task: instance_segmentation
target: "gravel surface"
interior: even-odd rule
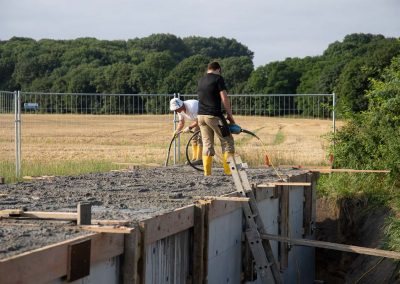
[[[213,169],[213,175],[205,178],[201,173],[186,166],[174,166],[166,168],[142,168],[120,172],[95,173],[77,176],[57,177],[51,179],[0,185],[0,210],[7,209],[22,209],[32,211],[63,211],[75,212],[78,201],[92,202],[92,219],[125,219],[133,222],[143,220],[191,204],[201,196],[217,196],[235,191],[232,177],[224,176],[221,169]],[[54,243],[86,233],[81,231],[71,223],[59,221],[0,219],[0,259],[49,244]],[[264,169],[248,169],[247,173],[251,183],[260,183],[279,180],[273,169],[262,168]],[[278,171],[285,175],[294,175],[302,172],[287,169]]]

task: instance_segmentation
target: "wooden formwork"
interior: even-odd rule
[[[253,270],[253,264],[245,243],[243,228],[242,203],[247,202],[246,198],[238,197],[237,192],[220,197],[208,197],[193,204],[141,222],[134,227],[112,233],[95,233],[49,246],[0,261],[1,283],[50,283],[69,279],[70,269],[75,266],[71,262],[71,247],[85,241],[91,241],[90,260],[90,276],[84,275],[74,283],[93,277],[102,283],[101,271],[92,268],[111,259],[118,263],[108,273],[115,273],[119,276],[112,282],[108,279],[108,283],[238,283],[246,281],[250,283],[258,283]],[[315,206],[315,173],[307,173],[289,178],[292,185],[271,184],[252,187],[268,234],[295,237],[300,233],[302,237],[310,239],[314,238]],[[310,264],[314,263],[313,247],[296,250],[285,242],[271,241],[274,254],[280,265],[282,274],[287,281],[294,279],[313,280],[313,271],[299,274],[299,269],[307,269],[299,266],[298,262],[304,260]],[[294,217],[300,215],[301,222],[292,223]],[[291,212],[291,208],[296,208],[296,212]]]

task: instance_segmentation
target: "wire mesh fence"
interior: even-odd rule
[[[91,94],[19,92],[21,121],[22,161],[22,175],[41,175],[53,172],[59,174],[70,173],[66,168],[87,167],[100,170],[104,164],[163,164],[167,147],[172,137],[176,116],[169,111],[169,102],[172,97],[177,96],[184,100],[197,98],[197,95],[161,94]],[[333,103],[333,95],[277,95],[230,95],[233,111],[237,121],[242,127],[255,132],[264,140],[270,155],[278,163],[301,163],[306,158],[323,164],[326,146],[320,136],[332,129]],[[0,92],[0,141],[2,164],[1,171],[5,171],[6,165],[12,168],[15,157],[15,128],[17,124],[15,96],[14,92]],[[238,151],[256,164],[263,163],[265,147],[243,136],[236,137]],[[171,155],[179,162],[183,162],[186,138],[182,136],[182,140],[176,143],[177,155]]]
[[[0,91],[0,170],[0,176],[4,176],[12,174],[15,172],[15,159],[16,161],[15,152],[15,130],[16,132],[15,123],[15,96],[14,92]]]

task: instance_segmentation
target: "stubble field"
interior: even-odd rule
[[[123,163],[146,165],[162,165],[165,159],[167,148],[172,136],[173,128],[173,115],[69,115],[49,115],[23,114],[22,119],[22,147],[23,169],[25,175],[46,174],[58,174],[54,169],[70,168],[64,173],[69,174],[76,172],[81,173],[78,168],[109,169],[115,167],[127,166]],[[327,163],[326,152],[329,143],[324,137],[332,130],[332,122],[328,120],[292,118],[279,118],[244,116],[235,116],[236,121],[240,126],[257,134],[264,143],[264,146],[256,139],[246,134],[234,135],[238,153],[252,166],[259,166],[263,164],[266,152],[275,165],[289,164],[304,165],[322,165]],[[2,172],[8,167],[13,172],[14,151],[14,117],[10,115],[0,115],[0,141]],[[184,146],[190,136],[186,134],[181,136],[181,157],[184,157]]]

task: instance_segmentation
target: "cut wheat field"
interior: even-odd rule
[[[22,118],[22,149],[23,165],[44,165],[53,163],[74,162],[74,165],[87,161],[99,161],[111,163],[124,163],[162,165],[165,159],[167,148],[171,139],[173,130],[173,115],[167,115],[42,115],[24,114]],[[320,165],[326,163],[326,151],[328,143],[324,136],[332,130],[332,124],[331,120],[236,116],[237,123],[246,129],[254,132],[264,141],[265,147],[256,139],[246,134],[235,135],[237,151],[250,164],[255,166],[264,164],[265,150],[274,164],[289,164]],[[1,161],[12,163],[14,159],[14,117],[10,115],[0,115],[0,139]],[[189,134],[181,135],[181,149],[182,157]]]

